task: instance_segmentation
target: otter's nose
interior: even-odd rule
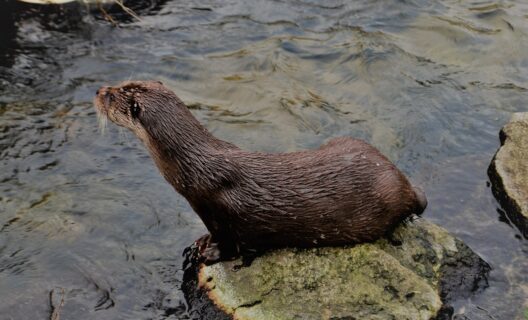
[[[106,95],[109,89],[109,87],[103,87],[99,88],[96,92],[96,95]]]

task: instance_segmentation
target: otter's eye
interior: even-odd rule
[[[140,112],[140,108],[137,102],[133,102],[130,109],[131,110],[131,114],[133,118],[137,118],[138,117]]]

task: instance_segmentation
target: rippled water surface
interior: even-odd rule
[[[464,314],[456,319],[526,319],[528,315],[528,245],[499,209],[487,183],[486,169],[498,145],[498,131],[514,112],[528,109],[528,6],[527,2],[445,1],[166,1],[132,6],[141,17],[139,22],[114,8],[109,11],[115,23],[109,23],[99,9],[80,6],[39,7],[3,0],[0,18],[0,301],[0,319],[47,319],[50,315],[50,291],[57,305],[64,291],[63,319],[183,319],[191,317],[181,291],[182,250],[207,230],[185,201],[161,178],[141,143],[131,134],[110,125],[104,133],[100,132],[91,100],[99,86],[129,79],[160,79],[178,94],[213,134],[248,149],[275,152],[314,148],[333,137],[347,135],[363,138],[377,147],[428,193],[429,203],[425,216],[463,240],[493,266],[487,291],[457,304],[455,314]]]

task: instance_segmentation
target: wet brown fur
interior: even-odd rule
[[[204,257],[210,261],[234,256],[243,251],[292,246],[298,247],[337,246],[376,240],[412,213],[419,214],[425,209],[426,201],[423,193],[413,187],[398,169],[376,149],[363,141],[347,137],[334,138],[316,150],[272,154],[246,151],[214,137],[196,120],[182,101],[159,82],[127,82],[115,87],[104,87],[99,90],[95,102],[99,112],[118,124],[129,128],[145,143],[160,171],[175,190],[186,198],[212,235],[204,239]]]

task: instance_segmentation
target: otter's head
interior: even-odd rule
[[[164,87],[162,83],[157,81],[128,81],[113,87],[106,86],[98,89],[94,101],[95,106],[100,116],[107,118],[118,125],[129,129],[137,133],[142,129],[141,123],[146,114],[156,112],[153,108],[168,101],[175,99],[176,96],[171,91]]]
[[[161,111],[155,109],[173,102],[180,101],[173,92],[163,86],[160,81],[126,81],[117,86],[111,87],[101,87],[97,92],[94,101],[95,106],[100,115],[106,117],[116,124],[129,129],[137,133],[142,128],[141,124],[146,117]]]
[[[97,92],[94,102],[100,118],[104,122],[107,118],[118,125],[129,129],[135,133],[154,154],[158,153],[162,150],[178,149],[182,143],[187,146],[205,141],[210,141],[214,138],[200,125],[182,101],[170,90],[163,86],[162,82],[154,81],[128,81],[113,87],[101,87]]]

